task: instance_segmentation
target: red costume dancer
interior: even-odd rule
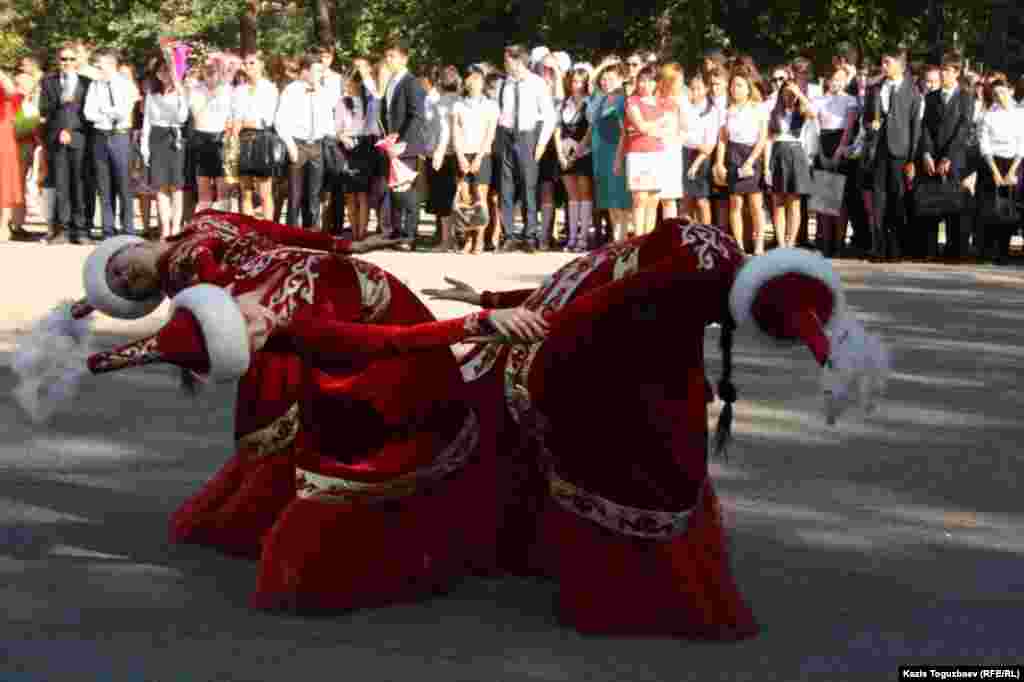
[[[502,539],[506,567],[549,574],[559,579],[561,618],[582,632],[732,640],[754,636],[758,625],[731,577],[718,503],[707,469],[708,434],[706,406],[714,397],[704,373],[704,327],[716,322],[723,326],[723,376],[718,392],[727,403],[719,428],[724,442],[736,393],[731,381],[731,342],[734,326],[754,326],[770,338],[807,343],[820,363],[831,365],[826,385],[832,410],[838,409],[850,384],[862,380],[864,397],[873,393],[884,376],[886,362],[882,346],[846,315],[839,280],[826,260],[805,251],[784,248],[747,261],[733,239],[717,228],[671,220],[647,236],[598,250],[565,266],[536,290],[481,294],[477,300],[488,308],[514,304],[549,313],[550,333],[542,343],[529,347],[479,346],[464,359],[463,373],[475,391],[482,420],[493,419],[499,434],[512,426],[492,409],[503,400],[530,449],[501,457],[500,480],[520,482],[510,492]],[[471,301],[465,292],[433,292],[442,297]]]
[[[281,320],[269,334],[268,345],[298,342],[308,361],[300,442],[299,498],[289,505],[265,542],[255,603],[260,606],[303,605],[340,608],[380,604],[418,596],[478,567],[493,569],[497,506],[493,453],[481,444],[477,415],[459,397],[462,380],[448,345],[472,338],[492,337],[500,328],[487,310],[454,320],[403,326],[332,321],[333,302],[316,300],[288,321]],[[262,307],[249,301],[236,302],[222,288],[198,284],[175,297],[176,313],[158,334],[88,358],[88,369],[95,374],[164,361],[223,381],[238,378],[248,371],[254,340],[266,335]],[[330,259],[313,268],[326,286],[345,276],[345,263]],[[366,368],[353,374],[352,366]]]
[[[89,304],[117,318],[137,318],[157,308],[165,294],[171,296],[194,284],[209,283],[227,288],[235,298],[257,302],[274,315],[273,326],[286,325],[299,310],[309,307],[332,320],[389,325],[408,325],[435,321],[433,315],[405,285],[373,264],[323,253],[346,254],[354,245],[325,234],[296,229],[235,214],[208,211],[199,215],[155,259],[160,288],[141,300],[126,299],[109,285],[112,267],[127,247],[142,241],[128,236],[108,240],[94,250],[86,264],[85,281]],[[291,456],[300,421],[299,403],[302,372],[301,361],[288,342],[272,341],[255,354],[247,371],[239,381],[235,411],[236,454],[193,496],[172,515],[170,526],[171,541],[208,545],[232,554],[254,557],[260,554],[260,540],[282,509],[295,496],[294,467]],[[364,358],[352,358],[345,371],[353,377],[369,365]],[[452,362],[448,349],[434,351],[440,362]]]

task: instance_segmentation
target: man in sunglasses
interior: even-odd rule
[[[40,114],[44,127],[44,139],[49,170],[55,187],[55,211],[48,237],[49,244],[66,243],[80,244],[88,238],[92,215],[86,216],[86,189],[85,176],[86,150],[89,125],[84,115],[84,102],[91,83],[90,79],[79,73],[79,54],[74,43],[66,43],[58,50],[59,70],[43,79],[40,89]]]

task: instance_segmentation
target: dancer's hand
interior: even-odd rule
[[[516,308],[491,310],[489,320],[501,335],[512,343],[537,343],[545,338],[549,329],[548,323],[541,314],[520,307]]]
[[[481,305],[481,295],[471,286],[463,282],[456,279],[445,277],[445,282],[452,286],[448,289],[423,289],[422,293],[428,296],[433,300],[450,300],[463,302],[475,305]]]
[[[386,237],[380,234],[372,234],[359,241],[352,241],[351,248],[352,253],[360,254],[383,249],[390,248],[402,243],[403,239],[395,239]]]
[[[277,324],[277,318],[270,310],[255,302],[241,298],[236,300],[247,326],[251,353],[261,350],[270,336],[275,331]]]

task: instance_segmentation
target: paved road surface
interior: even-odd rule
[[[0,598],[0,681],[282,680],[573,681],[848,679],[894,679],[898,664],[956,662],[1024,663],[1024,524],[1021,361],[1024,357],[1024,273],[1015,269],[839,263],[851,304],[892,343],[897,371],[881,415],[828,428],[820,417],[811,353],[767,348],[741,334],[737,351],[737,442],[730,461],[714,468],[732,531],[734,569],[764,628],[760,638],[736,645],[588,638],[559,627],[553,614],[554,586],[527,580],[472,580],[427,603],[315,619],[251,612],[245,602],[255,578],[255,565],[192,547],[166,544],[167,515],[228,457],[232,390],[221,386],[192,401],[179,395],[170,370],[154,367],[89,380],[73,413],[60,416],[49,429],[32,428],[9,397],[14,381],[9,369],[0,366]],[[0,362],[6,363],[15,333],[60,297],[78,297],[85,247],[1,244],[0,249]],[[418,288],[441,285],[445,272],[490,289],[528,287],[569,258],[560,254],[463,256],[386,253],[370,256]],[[105,346],[155,329],[166,316],[163,310],[147,322],[99,322],[97,344]],[[708,330],[709,370],[717,374],[717,331]],[[440,316],[459,314],[469,308],[454,303],[432,306]]]

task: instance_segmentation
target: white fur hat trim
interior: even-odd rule
[[[232,297],[221,288],[208,284],[199,284],[183,290],[173,300],[173,305],[189,310],[196,318],[203,334],[210,365],[209,378],[215,381],[226,382],[237,380],[249,370],[251,357],[248,327],[239,307]]]
[[[825,325],[825,330],[830,331],[834,323],[845,311],[845,299],[839,278],[827,259],[809,250],[796,248],[775,248],[764,255],[751,257],[742,265],[731,288],[729,299],[731,313],[738,329],[742,328],[751,320],[753,304],[762,286],[772,279],[790,273],[799,273],[824,283],[833,294],[833,314]]]
[[[107,277],[107,266],[112,256],[124,247],[137,243],[145,243],[141,237],[122,235],[105,240],[91,252],[85,263],[83,270],[83,282],[88,302],[94,308],[112,317],[120,319],[137,319],[147,315],[159,307],[164,298],[163,292],[159,292],[152,297],[142,301],[134,301],[118,295],[111,289]]]

